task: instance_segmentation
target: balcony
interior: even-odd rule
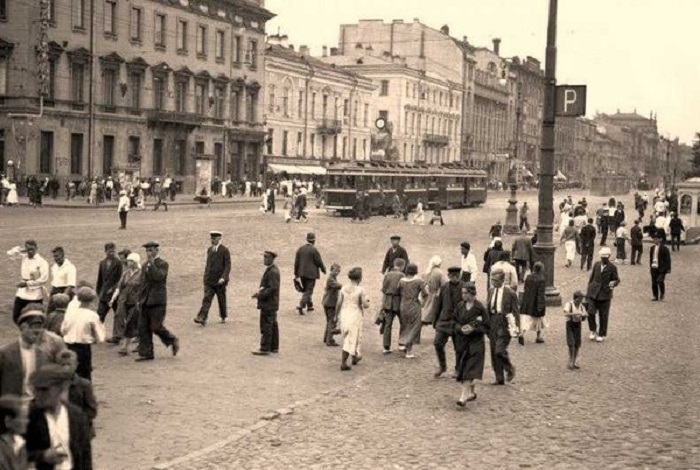
[[[149,126],[150,125],[180,126],[192,128],[201,126],[204,120],[203,116],[194,113],[170,111],[158,110],[153,110],[148,112],[147,117]]]
[[[340,134],[342,130],[342,121],[335,119],[322,119],[322,123],[317,126],[317,130],[319,134],[332,135]]]
[[[426,133],[423,137],[423,142],[428,145],[441,146],[445,146],[449,145],[450,140],[448,136],[444,135],[434,134],[430,134]]]

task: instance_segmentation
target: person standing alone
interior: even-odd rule
[[[207,249],[203,283],[204,283],[204,296],[200,311],[193,321],[205,327],[214,295],[216,295],[219,308],[220,323],[225,323],[227,316],[227,302],[226,293],[231,267],[231,260],[230,251],[221,243],[222,237],[222,232],[218,231],[210,231],[211,246]]]
[[[320,277],[320,272],[326,275],[326,269],[319,252],[315,245],[316,237],[314,233],[310,232],[307,235],[307,243],[298,249],[295,256],[294,271],[295,278],[300,282],[303,292],[299,305],[297,308],[299,315],[304,315],[304,308],[307,308],[307,313],[314,312],[313,301],[313,293],[316,282]]]
[[[654,245],[650,251],[650,269],[652,284],[652,290],[653,296],[652,301],[663,301],[665,296],[665,276],[671,272],[671,258],[669,248],[664,244],[665,235],[662,230],[657,230],[653,236]]]
[[[252,298],[257,299],[257,307],[260,311],[260,332],[261,336],[260,349],[252,352],[253,355],[265,356],[271,353],[278,353],[279,349],[279,332],[277,318],[279,306],[280,274],[278,267],[274,263],[277,253],[270,251],[265,251],[263,260],[266,269],[261,280],[258,292],[254,293]]]
[[[121,190],[119,194],[118,207],[118,213],[120,220],[120,225],[119,229],[126,229],[128,212],[130,207],[130,200],[127,195],[125,190]]]
[[[614,264],[610,262],[611,250],[606,247],[602,247],[599,252],[600,260],[594,264],[590,277],[586,295],[589,302],[588,310],[589,340],[594,340],[598,342],[605,341],[607,334],[608,320],[613,294],[613,290],[620,282],[617,268]],[[598,312],[600,323],[597,329],[596,320],[596,313]]]

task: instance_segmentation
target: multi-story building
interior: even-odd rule
[[[128,3],[115,0],[43,0],[39,2],[6,2],[0,53],[0,73],[6,74],[0,81],[0,128],[14,128],[14,138],[6,141],[6,154],[19,156],[22,174],[57,175],[61,179],[110,174],[148,176],[170,174],[191,190],[197,155],[215,155],[215,174],[232,173],[235,178],[258,174],[265,133],[262,120],[262,93],[265,78],[262,58],[266,21],[273,17],[261,0],[222,0],[198,1],[132,0]],[[35,51],[42,42],[48,46],[47,84],[40,113],[39,79],[42,64]],[[49,19],[47,31],[41,31],[41,5],[45,5]]]
[[[267,161],[274,164],[292,160],[313,165],[329,159],[369,159],[374,116],[372,94],[374,87],[371,80],[345,68],[334,66],[310,55],[307,47],[301,46],[298,51],[282,42],[280,36],[270,36],[266,52],[267,94],[265,104],[265,117],[268,129],[268,138],[266,151]]]
[[[514,159],[518,160],[531,169],[537,168],[539,160],[541,143],[542,123],[544,99],[544,73],[541,67],[540,61],[529,56],[524,59],[513,57],[509,65],[509,70],[514,76],[516,86],[515,95]]]

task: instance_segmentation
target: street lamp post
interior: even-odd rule
[[[506,210],[506,219],[503,228],[504,233],[509,234],[516,234],[520,232],[517,214],[517,198],[518,178],[517,171],[520,130],[521,106],[522,90],[521,92],[520,82],[516,82],[517,87],[516,102],[516,107],[515,140],[513,148],[513,161],[508,173],[508,181],[510,192],[509,205]]]
[[[553,224],[554,220],[553,201],[554,153],[555,135],[556,49],[557,0],[550,0],[549,7],[545,70],[544,106],[540,162],[540,171],[538,195],[538,213],[537,242],[534,249],[538,256],[545,266],[546,288],[545,293],[546,304],[552,306],[561,306],[561,296],[559,290],[554,284],[554,256],[556,249],[553,239]]]

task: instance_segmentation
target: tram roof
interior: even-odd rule
[[[460,162],[452,162],[435,165],[423,163],[409,162],[400,162],[372,160],[362,160],[358,161],[338,162],[330,164],[327,168],[329,174],[369,174],[385,176],[436,176],[440,175],[447,176],[487,176],[486,171],[469,167]]]

